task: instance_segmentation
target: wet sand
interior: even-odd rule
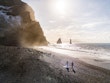
[[[48,51],[42,48],[33,49],[29,48],[16,47],[12,47],[0,46],[0,83],[110,83],[110,70],[105,69],[100,67],[91,65],[86,63],[82,61],[78,58],[75,58],[70,56],[66,56],[63,54],[55,53],[57,52]],[[77,73],[72,72],[71,68],[70,67],[70,72],[67,72],[67,71],[64,66],[65,66],[66,61],[68,61],[70,65],[73,60],[74,64],[74,68],[76,72]]]
[[[49,63],[51,63],[49,64],[53,67],[51,68],[61,69],[62,73],[69,76],[72,80],[74,78],[78,79],[80,79],[83,81],[80,83],[110,83],[110,78],[109,80],[110,74],[110,70],[97,66],[93,65],[87,63],[88,61],[87,62],[82,60],[78,58],[76,58],[70,55],[71,56],[59,53],[53,52],[44,48],[45,49],[41,48],[37,50],[39,50],[45,52],[43,53],[48,53],[50,56],[48,59],[47,56],[43,55],[46,57],[42,60],[44,60]],[[77,73],[72,72],[71,68],[70,67],[70,72],[67,72],[67,71],[64,66],[65,66],[67,60],[71,66],[71,63],[73,60],[74,64],[74,68],[76,72]],[[99,62],[98,60],[94,60],[95,62]],[[85,58],[84,60],[86,60]],[[74,83],[74,80],[73,81]]]
[[[108,57],[103,57],[103,54],[99,54],[101,55],[97,54],[91,53],[85,51],[75,50],[68,50],[59,48],[49,47],[39,47],[45,50],[46,51],[52,52],[60,54],[62,54],[62,56],[67,56],[71,57],[76,58],[86,63],[96,66],[104,68],[110,70],[110,58]]]

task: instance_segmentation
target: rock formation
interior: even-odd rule
[[[72,39],[70,39],[70,44],[72,44]]]
[[[0,0],[0,44],[5,45],[23,46],[27,46],[40,45],[47,45],[47,41],[44,35],[40,25],[39,22],[35,21],[34,12],[30,6],[20,0]]]
[[[57,44],[62,44],[61,38],[59,38],[57,42]]]

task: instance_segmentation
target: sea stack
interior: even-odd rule
[[[34,12],[32,8],[27,4],[23,2],[20,0],[0,0],[0,43],[1,45],[12,46],[31,46],[38,45],[36,46],[41,45],[47,45],[47,41],[45,37],[39,22],[35,20]]]
[[[72,40],[70,38],[70,44],[72,44]]]
[[[62,44],[61,38],[59,38],[57,42],[57,44]]]

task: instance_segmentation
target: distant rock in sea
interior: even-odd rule
[[[45,37],[41,27],[38,21],[35,20],[34,12],[32,8],[27,4],[23,2],[20,0],[0,0],[0,43],[1,45],[16,46],[25,46],[42,45],[47,45],[47,41]]]
[[[62,44],[61,38],[59,38],[57,42],[57,44]]]
[[[70,39],[70,44],[72,44],[72,39]]]

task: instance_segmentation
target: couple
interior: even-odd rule
[[[69,66],[68,60],[66,63],[66,68],[68,72],[70,71]],[[71,66],[71,68],[74,73],[76,73],[74,69],[74,63],[72,61]]]

